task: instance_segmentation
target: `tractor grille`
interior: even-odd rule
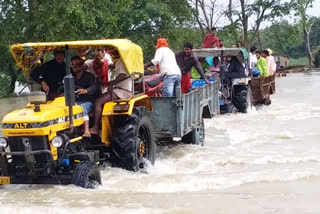
[[[47,137],[48,136],[36,136],[32,137],[10,137],[9,140],[9,144],[10,152],[24,152],[25,150],[25,145],[26,143],[30,145],[31,145],[32,151],[47,150],[51,151],[50,150],[49,143]],[[51,158],[49,154],[43,153],[41,154],[36,154],[34,155],[36,164],[37,163],[45,163],[50,162]],[[26,161],[25,156],[23,155],[12,155],[12,163],[25,163]]]

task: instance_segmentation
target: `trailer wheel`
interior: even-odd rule
[[[268,97],[264,100],[263,104],[266,105],[270,105],[271,103],[270,94],[273,94],[273,90],[271,86],[270,86],[268,91],[269,91]]]
[[[112,139],[111,148],[111,161],[114,166],[123,168],[129,170],[133,171],[137,171],[145,167],[145,159],[149,160],[153,165],[155,161],[155,139],[152,124],[147,114],[147,111],[145,107],[134,107],[132,115],[128,116],[123,116],[115,118],[114,125],[115,123],[115,128],[114,135]]]
[[[205,131],[204,122],[202,118],[200,125],[184,136],[182,138],[182,142],[186,144],[192,144],[204,146],[205,135]]]
[[[266,105],[270,105],[271,103],[270,95],[268,95],[268,96],[265,100],[264,98],[263,104]]]
[[[83,161],[77,165],[73,175],[72,182],[74,185],[79,186],[84,188],[93,189],[98,185],[101,185],[101,177],[99,167],[94,163],[90,161]]]
[[[234,86],[232,101],[234,105],[238,110],[238,111],[243,113],[247,113],[248,101],[247,103],[248,91],[248,86],[246,85],[236,85],[238,86]]]

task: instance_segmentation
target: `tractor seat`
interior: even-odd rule
[[[146,77],[145,76],[145,81],[148,85],[148,86],[152,88],[160,84],[160,83],[163,79],[162,75],[160,74],[152,74],[154,75],[150,75]]]

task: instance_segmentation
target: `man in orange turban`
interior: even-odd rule
[[[165,38],[161,38],[157,40],[156,50],[157,49],[158,49],[162,47],[169,47],[169,44],[168,44],[166,39]]]

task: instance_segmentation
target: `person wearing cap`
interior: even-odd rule
[[[271,76],[275,74],[274,73],[276,72],[276,65],[274,57],[272,55],[272,50],[270,49],[268,49],[266,50],[268,54],[267,55],[268,69]]]
[[[190,79],[190,72],[192,67],[194,66],[198,72],[208,85],[210,83],[206,76],[205,75],[203,70],[199,61],[194,55],[192,52],[193,47],[192,43],[188,42],[187,41],[184,45],[184,50],[180,52],[176,53],[175,57],[178,65],[181,71],[182,76],[181,81],[181,89],[182,93],[188,93],[192,88],[191,82]]]
[[[50,100],[54,100],[57,96],[58,98],[59,94],[57,90],[62,84],[63,79],[66,75],[66,64],[64,61],[65,55],[65,51],[62,49],[56,49],[53,51],[54,57],[54,59],[47,62],[42,65],[39,66],[32,71],[30,75],[31,79],[36,82],[40,84],[42,89],[47,95],[47,99]]]
[[[220,46],[219,39],[216,34],[216,28],[214,27],[211,28],[211,33],[206,35],[204,39],[203,48],[213,48],[215,44],[218,49]]]
[[[169,44],[165,38],[161,38],[157,40],[157,42],[155,56],[149,63],[145,64],[145,71],[149,66],[159,65],[160,71],[164,78],[163,79],[163,96],[166,97],[172,97],[176,96],[176,88],[180,86],[181,82],[181,72],[177,64],[177,63],[174,52],[169,48]]]

